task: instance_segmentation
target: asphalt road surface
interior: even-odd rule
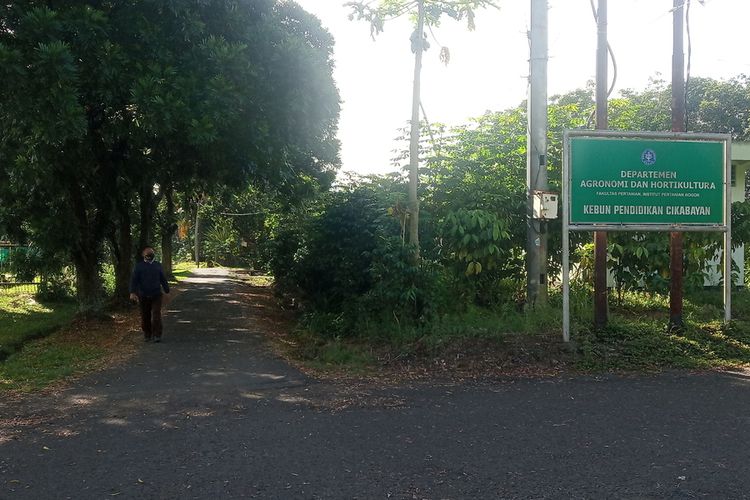
[[[423,383],[406,387],[380,387],[332,385],[308,379],[266,349],[253,309],[235,297],[238,285],[220,271],[202,271],[169,306],[165,319],[165,342],[146,345],[126,366],[110,369],[81,380],[62,393],[22,403],[0,402],[0,418],[17,422],[0,433],[0,499],[221,498],[389,498],[404,499],[513,498],[644,498],[715,499],[750,498],[750,378],[742,375],[681,373],[653,376],[568,377],[549,379],[507,379],[474,384]]]

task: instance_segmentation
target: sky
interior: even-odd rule
[[[409,40],[413,28],[407,19],[391,21],[373,41],[366,21],[350,21],[343,0],[296,0],[304,9],[318,17],[335,38],[335,79],[343,101],[338,131],[341,144],[342,170],[360,173],[386,173],[394,170],[391,160],[395,149],[403,149],[405,144],[395,139],[410,118],[414,62]],[[429,121],[458,125],[487,111],[498,111],[517,106],[527,97],[528,77],[530,0],[498,0],[499,9],[478,11],[475,31],[469,32],[464,24],[446,18],[430,37],[431,48],[424,55],[422,78],[422,101]],[[671,79],[672,29],[672,0],[608,0],[608,36],[617,64],[616,94],[620,89],[644,89],[652,78]],[[693,0],[690,12],[690,31],[692,44],[691,75],[724,79],[743,73],[750,74],[750,52],[746,41],[750,15],[750,0]],[[549,0],[549,45],[548,94],[552,96],[583,87],[594,79],[597,31],[590,0]],[[447,67],[439,61],[440,45],[450,48],[451,59]]]

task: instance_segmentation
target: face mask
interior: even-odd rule
[[[144,255],[144,259],[149,262],[153,261],[154,259],[154,254],[152,253],[148,253]]]

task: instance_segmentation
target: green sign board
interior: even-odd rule
[[[583,137],[574,136],[569,139],[568,162],[569,224],[575,225],[725,225],[726,164],[726,140],[678,140],[642,137]]]

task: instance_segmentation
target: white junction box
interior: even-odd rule
[[[559,194],[554,192],[537,190],[533,192],[533,219],[549,220],[558,218],[558,208]]]

